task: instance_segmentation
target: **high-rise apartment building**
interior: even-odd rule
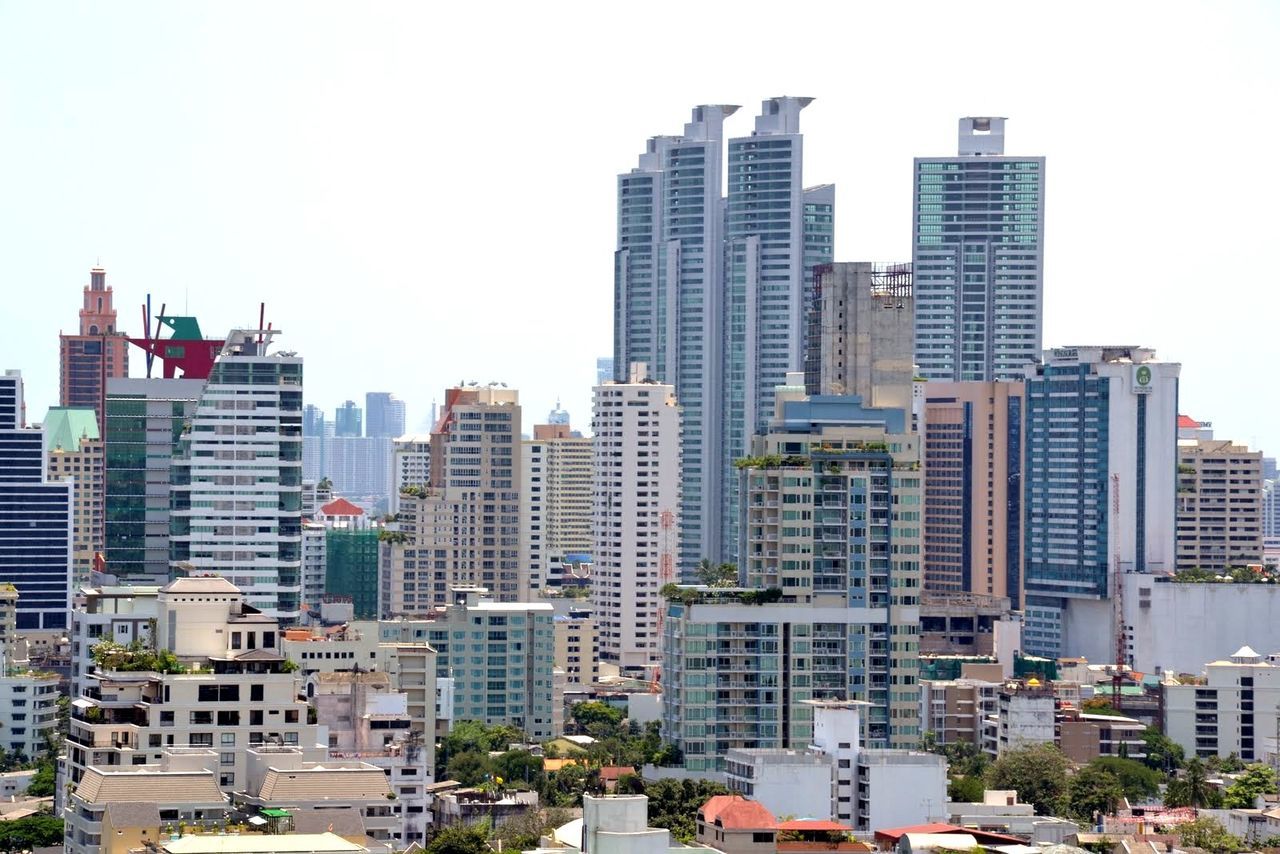
[[[922,482],[919,441],[909,429],[907,409],[865,407],[856,396],[806,396],[801,373],[790,374],[791,384],[777,387],[776,414],[765,435],[753,440],[754,455],[743,459],[740,469],[743,493],[740,576],[752,590],[777,589],[782,602],[850,610],[851,616],[820,643],[825,655],[846,660],[844,682],[823,684],[833,692],[824,696],[866,700],[869,742],[878,747],[911,746],[918,738],[917,695],[899,686],[915,686],[918,663],[922,536]]]
[[[1203,668],[1204,679],[1188,684],[1171,683],[1162,685],[1165,734],[1189,754],[1205,758],[1234,755],[1246,762],[1262,761],[1274,753],[1275,735],[1280,729],[1280,658],[1273,654],[1264,657],[1246,645],[1226,659],[1207,663]]]
[[[602,384],[614,378],[614,357],[598,357],[596,361],[596,385]]]
[[[1212,439],[1183,439],[1178,442],[1177,549],[1177,569],[1202,569],[1216,572],[1263,561],[1262,453],[1228,441]]]
[[[335,437],[359,437],[364,435],[363,426],[363,411],[353,401],[348,400],[334,410]]]
[[[398,514],[401,490],[408,488],[425,488],[430,482],[430,434],[407,434],[393,440],[391,498],[391,514]]]
[[[51,482],[47,479],[42,430],[26,426],[22,377],[18,370],[7,370],[0,377],[0,580],[13,584],[20,596],[16,611],[16,627],[20,630],[66,630],[71,601],[72,537],[73,522],[72,482]]]
[[[1039,360],[1042,336],[1044,193],[1045,158],[1004,156],[1004,117],[965,117],[959,121],[959,151],[956,157],[917,157],[914,162],[913,258],[916,301],[915,359],[922,377],[936,381],[1005,380],[1022,378],[1026,366]]]
[[[132,583],[163,585],[169,578],[170,491],[172,462],[187,421],[193,416],[204,385],[204,378],[122,378],[109,380],[105,414],[105,480],[106,486],[105,541],[108,572]]]
[[[1022,493],[1024,390],[1021,382],[926,382],[921,432],[924,449],[925,492],[924,503],[924,589],[928,592],[952,593],[965,592],[1008,598],[1015,609],[1020,608],[1022,588],[1023,497]]]
[[[271,616],[296,620],[301,606],[302,544],[301,486],[303,365],[300,356],[270,351],[279,330],[234,330],[214,364],[187,430],[185,424],[172,465],[170,557],[173,573],[199,572],[220,575],[244,590],[246,602]]]
[[[523,441],[521,464],[520,601],[530,601],[536,591],[548,586],[559,586],[566,555],[585,556],[592,552],[592,482],[593,468],[592,439],[574,434],[568,422],[561,424],[534,425],[533,439]]]
[[[76,590],[88,580],[96,555],[104,551],[105,543],[105,493],[104,450],[97,413],[91,408],[54,407],[49,410],[43,425],[48,480],[53,481],[68,481],[72,482],[73,544],[72,564],[73,568],[72,590]]]
[[[93,267],[90,272],[90,282],[83,290],[83,305],[80,310],[78,334],[60,336],[60,404],[65,407],[93,408],[101,430],[108,379],[128,376],[128,350],[126,337],[116,328],[117,314],[113,304],[113,291],[106,283],[106,273],[102,267]]]
[[[805,337],[812,298],[812,266],[831,263],[833,247],[834,185],[803,188],[803,137],[799,130],[799,114],[813,98],[779,97],[764,101],[751,136],[731,139],[728,144],[728,179],[725,228],[725,309],[722,380],[721,467],[724,478],[720,500],[721,542],[718,554],[729,561],[736,560],[738,540],[739,481],[731,466],[749,450],[752,435],[763,430],[773,414],[773,390],[787,381],[787,373],[805,370]]]
[[[365,435],[371,437],[382,437],[397,438],[405,433],[406,411],[405,402],[389,392],[368,392],[366,396],[365,419]]]
[[[912,409],[914,311],[911,270],[910,264],[879,265],[867,262],[846,262],[818,265],[814,270],[807,320],[805,384],[808,394],[857,395],[867,406]]]
[[[726,167],[724,121],[739,108],[729,105],[697,106],[682,135],[652,137],[636,168],[618,178],[618,242],[615,257],[615,379],[623,380],[630,363],[647,363],[654,379],[674,385],[684,415],[681,565],[687,570],[701,558],[732,559],[736,544],[736,481],[731,462],[745,451],[751,432],[768,417],[773,386],[802,365],[808,265],[831,261],[835,188],[829,185],[804,190],[802,178],[803,145],[798,126],[799,113],[812,99],[784,97],[765,100],[751,136],[728,141],[728,196],[722,196],[722,170]]]
[[[518,392],[495,383],[485,386],[467,386],[447,390],[444,409],[432,432],[430,456],[431,473],[428,487],[400,493],[397,527],[383,549],[380,598],[382,615],[416,615],[452,601],[450,589],[462,586],[483,586],[500,602],[514,601],[519,597],[520,547],[521,410]]]
[[[633,365],[627,382],[610,382],[594,388],[593,439],[593,556],[595,563],[591,578],[591,596],[595,611],[601,658],[626,672],[641,674],[661,660],[661,586],[679,581],[676,565],[680,532],[680,485],[681,413],[672,386],[647,379],[645,365]]]
[[[392,489],[393,440],[387,436],[331,436],[324,439],[325,465],[323,476],[329,478],[336,493],[361,499],[373,504],[384,502],[389,509]]]
[[[1112,596],[1117,584],[1116,573],[1170,572],[1175,568],[1178,364],[1157,361],[1153,350],[1144,347],[1060,347],[1045,352],[1043,363],[1027,368],[1025,397],[1024,532],[1024,652],[1051,657],[1080,656],[1096,662],[1110,662],[1116,657],[1116,611]]]

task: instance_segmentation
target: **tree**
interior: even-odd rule
[[[445,772],[445,779],[456,780],[464,786],[477,786],[493,773],[493,764],[488,755],[475,750],[468,750],[452,755],[448,760]]]
[[[1066,793],[1069,763],[1064,754],[1052,744],[1038,744],[1009,750],[991,765],[986,776],[988,787],[995,789],[1012,789],[1017,791],[1022,801],[1033,805],[1038,815],[1051,815],[1060,810]]]
[[[500,844],[499,850],[516,852],[539,848],[540,838],[572,820],[572,814],[561,808],[554,808],[543,810],[534,810],[511,816],[498,825],[491,837],[491,841]]]
[[[1163,779],[1161,774],[1137,760],[1111,756],[1102,756],[1093,760],[1089,765],[1107,770],[1118,778],[1123,788],[1125,797],[1132,801],[1144,800],[1155,797],[1158,793]]]
[[[440,748],[436,754],[436,779],[447,779],[447,766],[451,758],[457,754],[469,752],[479,753],[486,756],[491,751],[507,750],[510,744],[523,742],[524,736],[522,732],[514,727],[499,725],[491,726],[479,721],[463,720],[455,723],[440,744]]]
[[[1274,794],[1278,791],[1275,771],[1268,765],[1258,763],[1246,766],[1243,772],[1226,790],[1224,798],[1224,807],[1228,809],[1250,809],[1254,807],[1257,797],[1264,794]]]
[[[1142,761],[1149,767],[1169,774],[1174,770],[1181,767],[1184,761],[1184,751],[1182,746],[1171,740],[1155,727],[1149,727],[1142,733],[1142,738],[1145,744],[1145,757]]]
[[[579,764],[566,764],[562,768],[547,775],[542,789],[542,800],[549,807],[574,807],[581,806],[582,795],[587,785],[587,770]]]
[[[1066,803],[1068,813],[1083,821],[1092,822],[1096,814],[1112,814],[1125,794],[1119,777],[1107,768],[1090,763],[1079,770],[1071,778],[1068,785]]]
[[[1199,848],[1215,852],[1233,852],[1245,850],[1246,847],[1241,839],[1227,832],[1224,826],[1217,820],[1207,816],[1201,816],[1194,820],[1183,824],[1178,827],[1179,840],[1182,846]]]
[[[736,586],[738,579],[738,569],[735,563],[721,563],[714,566],[709,558],[704,558],[699,562],[696,572],[699,583],[705,585],[713,587],[731,587]]]
[[[38,814],[10,821],[0,821],[0,851],[10,854],[63,844],[64,821],[48,815]]]
[[[488,828],[486,824],[470,825],[455,824],[440,830],[425,847],[426,854],[492,854],[487,845]]]
[[[573,705],[571,715],[575,723],[584,730],[595,724],[602,724],[608,727],[611,731],[617,728],[625,716],[624,712],[600,701],[587,701]]]
[[[541,791],[544,782],[543,759],[526,750],[514,750],[506,752],[491,760],[493,773],[503,778],[509,788],[527,789],[533,791]]]
[[[26,794],[33,797],[48,797],[54,795],[56,784],[56,758],[52,755],[40,758],[36,766],[36,772],[26,790]]]
[[[668,829],[674,838],[687,844],[693,842],[696,832],[696,812],[711,796],[728,793],[728,789],[721,784],[706,780],[684,780],[664,779],[652,782],[645,782],[642,793],[649,797],[649,825]]]
[[[1193,757],[1186,762],[1180,776],[1170,781],[1165,791],[1164,802],[1167,807],[1189,806],[1197,808],[1213,807],[1215,801],[1221,797],[1215,788],[1209,785],[1207,778],[1207,769],[1205,763],[1198,757]]]
[[[959,776],[951,778],[948,784],[947,796],[950,801],[970,803],[983,801],[985,788],[981,777]]]

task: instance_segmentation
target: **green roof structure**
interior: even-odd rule
[[[80,451],[82,439],[96,440],[100,438],[97,417],[94,409],[87,407],[51,407],[43,423],[45,454],[55,450],[70,451]]]

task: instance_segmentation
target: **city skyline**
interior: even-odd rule
[[[516,77],[477,66],[452,43],[421,52],[420,41],[434,31],[479,26],[475,11],[459,10],[439,16],[405,5],[362,16],[297,14],[289,5],[260,10],[251,29],[209,7],[83,10],[63,19],[41,6],[0,7],[0,67],[10,81],[0,128],[13,151],[0,176],[23,205],[4,212],[5,271],[29,318],[0,344],[0,365],[24,370],[32,421],[57,400],[56,331],[72,332],[87,270],[100,261],[113,283],[123,330],[134,333],[145,292],[201,317],[211,336],[254,322],[258,301],[285,328],[315,383],[306,400],[327,409],[372,387],[395,390],[410,404],[409,430],[419,428],[438,389],[464,378],[519,387],[530,413],[550,411],[557,397],[585,430],[596,358],[609,353],[615,175],[633,165],[637,140],[677,131],[682,113],[697,102],[750,105],[725,122],[729,138],[748,133],[759,98],[788,93],[816,98],[803,117],[807,174],[840,187],[836,261],[909,258],[912,158],[953,154],[956,119],[968,115],[1009,116],[1007,151],[1047,157],[1053,172],[1046,198],[1044,346],[1115,342],[1151,347],[1183,365],[1182,410],[1215,423],[1220,435],[1273,454],[1280,446],[1277,403],[1250,394],[1242,375],[1272,358],[1267,347],[1280,296],[1258,287],[1246,313],[1236,301],[1204,297],[1225,279],[1250,282],[1266,265],[1267,199],[1280,178],[1252,167],[1277,129],[1275,112],[1254,109],[1252,91],[1276,89],[1278,70],[1264,59],[1280,25],[1273,7],[1186,5],[1151,18],[1142,8],[1107,9],[1106,21],[1031,9],[972,23],[962,10],[936,9],[934,26],[918,31],[912,69],[892,33],[913,24],[909,10],[833,10],[821,28],[798,18],[761,33],[719,6],[691,10],[689,24],[722,33],[722,48],[689,59],[679,73],[632,68],[585,80],[581,68],[614,65],[612,49],[596,40],[554,36],[532,10],[517,10],[486,38],[527,71]],[[439,321],[475,310],[478,289],[487,287],[493,346],[465,350],[456,325]],[[522,288],[475,267],[472,260],[498,254],[546,272]],[[332,344],[336,305],[346,326],[379,330],[365,358]],[[935,85],[950,76],[967,32],[993,49],[964,52],[964,87]],[[466,87],[421,89],[458,63],[473,71]],[[776,54],[724,73],[728,54],[748,54],[767,40]],[[833,47],[849,32],[880,32],[851,59]],[[519,187],[501,206],[477,187]],[[660,15],[634,25],[632,36],[657,35]],[[564,332],[543,348],[525,329]],[[877,72],[885,83],[870,88],[848,82]],[[572,233],[577,251],[565,254],[557,233]],[[1082,68],[1073,56],[1086,43],[1094,60]],[[26,38],[56,23],[59,39]],[[1232,351],[1211,330],[1232,328]],[[1210,334],[1188,335],[1190,313]],[[572,292],[573,300],[546,299],[552,288]],[[1052,25],[1054,40],[1024,38]],[[225,50],[243,62],[213,62]],[[361,379],[376,364],[377,383]]]

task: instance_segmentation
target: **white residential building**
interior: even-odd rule
[[[627,383],[609,382],[594,388],[594,441],[593,532],[595,565],[591,585],[602,659],[615,664],[623,671],[639,675],[660,662],[661,651],[661,586],[678,580],[677,560],[680,531],[680,441],[681,417],[672,386],[648,380],[645,364],[632,365]]]
[[[1162,687],[1164,698],[1164,732],[1168,737],[1182,746],[1188,755],[1206,757],[1236,754],[1245,762],[1261,761],[1280,755],[1276,740],[1280,730],[1280,653],[1263,656],[1245,645],[1227,659],[1210,662],[1204,666],[1205,684],[1176,684],[1168,680]]]
[[[565,673],[566,686],[590,686],[599,681],[599,644],[593,617],[588,613],[572,612],[568,615],[557,615],[553,618],[555,645],[555,667]]]
[[[81,695],[73,699],[64,767],[68,782],[79,783],[87,769],[157,763],[168,748],[196,748],[218,751],[218,783],[226,792],[235,791],[246,779],[246,746],[282,745],[315,748],[318,728],[307,721],[307,703],[299,697],[300,681],[281,653],[278,621],[247,604],[241,591],[223,577],[205,576],[178,578],[158,591],[155,642],[160,651],[110,647],[107,655],[99,654],[96,671],[83,676]],[[144,665],[146,670],[122,669],[126,665]]]
[[[32,759],[43,754],[46,748],[46,738],[55,732],[57,725],[57,701],[60,695],[58,687],[59,677],[53,673],[13,668],[8,672],[0,671],[0,742],[0,748],[12,755],[20,755]]]
[[[172,468],[171,569],[178,574],[197,572],[221,575],[243,590],[247,603],[271,615],[296,621],[301,605],[302,545],[301,485],[302,481],[302,359],[293,354],[269,353],[277,330],[232,330],[202,392],[190,428],[180,438]]]
[[[521,461],[521,506],[520,569],[521,601],[529,601],[536,592],[547,586],[560,587],[566,558],[581,560],[592,553],[592,498],[593,442],[591,438],[573,435],[568,423],[534,425],[534,438],[523,442]]]
[[[1056,740],[1055,721],[1055,697],[1052,688],[1041,686],[1037,680],[1031,678],[1025,686],[1010,685],[998,694],[996,714],[984,720],[982,750],[993,757],[1002,756],[1007,750],[1038,744],[1054,744]]]
[[[431,434],[407,434],[393,440],[392,461],[392,484],[390,513],[395,514],[399,512],[399,494],[401,489],[408,487],[426,487],[430,482]]]
[[[325,594],[327,567],[327,527],[323,522],[305,521],[302,526],[302,578],[300,599],[302,607],[317,610]]]
[[[157,598],[160,588],[156,586],[114,585],[80,589],[71,617],[72,698],[81,696],[85,677],[97,669],[91,655],[92,647],[103,639],[126,645],[135,641],[149,642],[151,626],[157,617]]]

